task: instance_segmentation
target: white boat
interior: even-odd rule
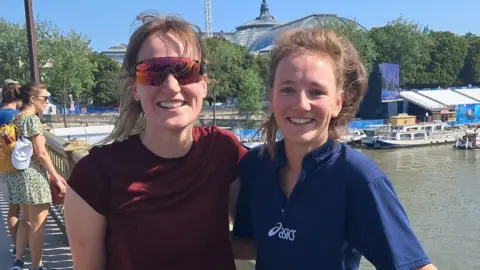
[[[363,130],[357,129],[349,129],[347,135],[341,136],[340,141],[344,143],[351,144],[356,144],[361,143],[362,139],[366,137],[366,135]]]
[[[370,125],[365,129],[363,131],[365,135],[361,140],[361,143],[367,146],[368,147],[374,147],[375,141],[378,137],[382,137],[387,135],[392,130],[392,126],[391,124],[387,124],[385,125]]]
[[[411,125],[392,126],[388,133],[382,136],[377,136],[373,138],[371,147],[384,149],[389,148],[397,148],[430,145],[441,144],[455,142],[458,136],[461,136],[465,131],[461,129],[452,127],[440,121],[435,121],[431,123],[423,123]]]
[[[257,142],[243,142],[242,144],[245,148],[250,149],[251,149],[257,146],[265,144],[263,143],[265,142],[261,142],[255,141]]]

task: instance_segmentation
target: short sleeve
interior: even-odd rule
[[[221,134],[227,138],[227,145],[225,145],[225,150],[228,151],[228,156],[230,156],[231,157],[230,162],[232,166],[231,172],[232,174],[230,178],[231,182],[235,181],[239,175],[239,166],[240,162],[247,152],[246,148],[242,146],[238,139],[234,134],[229,131],[220,129],[218,129]]]
[[[43,135],[43,131],[41,122],[38,116],[34,115],[32,116],[28,116],[24,119],[22,124],[23,128],[22,131],[22,135],[25,137],[30,138],[36,135]]]
[[[377,178],[372,181],[353,181],[348,192],[348,213],[347,238],[350,244],[357,250],[378,269],[412,270],[426,265],[431,263],[415,234],[410,224],[405,211],[400,202],[389,179],[386,176]]]
[[[70,187],[87,203],[98,213],[105,216],[107,214],[108,204],[108,190],[107,179],[103,177],[100,165],[93,156],[87,155],[78,162],[75,166],[67,182]]]
[[[254,233],[252,223],[250,203],[250,197],[248,183],[248,176],[246,175],[246,171],[244,167],[246,162],[244,157],[241,163],[240,168],[241,171],[240,176],[241,185],[240,186],[240,191],[237,199],[236,208],[236,215],[234,221],[233,231],[232,235],[239,238],[248,239],[254,238]]]

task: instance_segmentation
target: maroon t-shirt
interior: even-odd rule
[[[238,163],[246,152],[234,135],[229,132],[213,127],[206,128],[196,127],[193,131],[194,142],[190,150],[184,157],[169,159],[159,157],[148,150],[142,143],[138,134],[124,141],[104,146],[92,148],[89,154],[77,163],[68,182],[71,188],[81,196],[89,205],[106,218],[107,222],[106,245],[106,270],[168,269],[173,270],[214,269],[227,270],[236,269],[229,241],[228,200],[230,183],[236,179],[238,174]]]

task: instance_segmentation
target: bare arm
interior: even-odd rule
[[[98,270],[103,269],[105,256],[104,243],[106,228],[106,222],[105,217],[97,212],[89,205],[72,189],[68,186],[65,201],[64,213],[66,221],[66,226],[68,238],[72,254],[74,270]]]
[[[230,222],[233,224],[235,218],[236,210],[236,206],[238,197],[240,190],[240,180],[241,179],[237,178],[230,184],[229,197],[229,212]]]
[[[231,235],[231,241],[232,249],[235,259],[242,260],[252,260],[256,259],[256,245],[254,240],[244,239],[238,238]],[[237,178],[230,186],[229,203],[229,207],[230,219],[232,226],[235,219],[236,207],[237,199],[239,194],[240,188],[240,179]]]
[[[55,180],[55,184],[59,187],[61,195],[66,192],[66,181],[62,176],[58,174],[52,162],[48,152],[45,147],[46,141],[44,135],[35,135],[31,137],[35,156],[41,164],[53,178]]]
[[[430,264],[425,266],[415,269],[418,270],[438,270],[433,264]]]
[[[44,136],[42,135],[34,135],[32,138],[32,142],[36,158],[40,161],[41,165],[46,169],[49,174],[53,176],[58,174],[45,147],[46,141]]]

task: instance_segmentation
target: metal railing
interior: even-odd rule
[[[79,141],[68,142],[61,138],[51,133],[47,130],[44,130],[44,135],[46,139],[46,148],[51,158],[53,164],[58,173],[66,179],[68,179],[75,164],[83,157],[89,153],[87,151],[90,146],[87,143]],[[58,222],[63,232],[65,233],[65,222],[63,212],[63,205],[55,205],[51,204],[50,211],[55,220]]]

